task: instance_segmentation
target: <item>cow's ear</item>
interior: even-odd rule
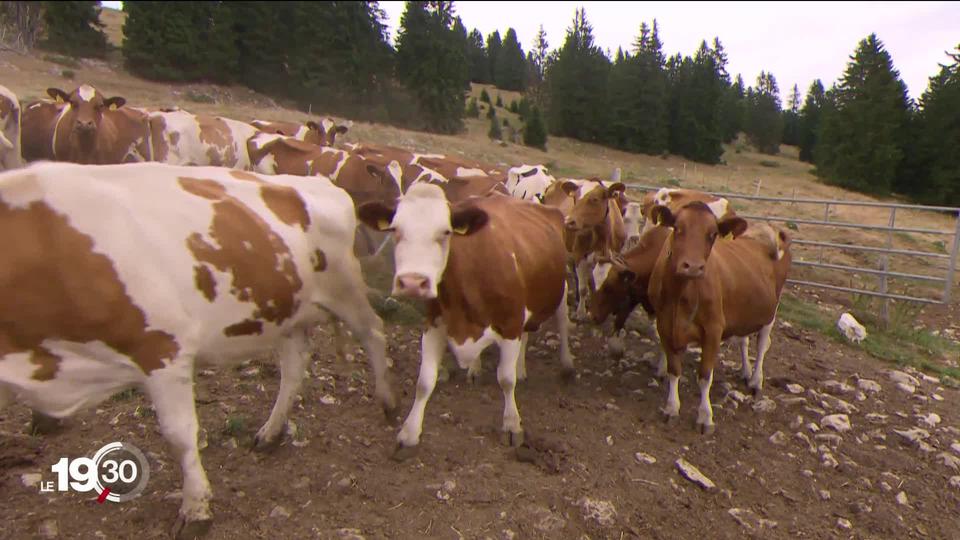
[[[357,210],[359,219],[366,225],[375,230],[384,231],[391,230],[391,226],[396,210],[394,207],[390,207],[379,201],[372,201],[361,204]]]
[[[116,110],[124,106],[126,102],[125,98],[117,96],[115,97],[107,98],[104,102],[104,106],[111,110]]]
[[[574,196],[580,187],[574,182],[569,180],[567,181],[563,181],[560,187],[569,196]]]
[[[470,207],[454,210],[451,216],[451,225],[454,232],[459,235],[469,235],[474,233],[481,229],[487,224],[489,217],[486,211],[471,205]]]
[[[311,130],[316,130],[314,131],[322,132],[322,129],[320,125],[316,122],[311,120],[311,121],[306,122],[306,126]]]
[[[61,89],[52,87],[47,89],[47,94],[52,98],[58,103],[64,103],[69,101],[69,95]]]
[[[333,131],[334,133],[341,134],[341,135],[346,133],[347,132],[349,128],[347,126],[341,125],[337,125]]]
[[[650,218],[655,225],[662,225],[668,227],[673,227],[675,222],[675,217],[667,206],[655,205],[650,212]]]
[[[722,219],[718,223],[718,231],[721,237],[727,236],[728,234],[732,234],[735,239],[746,231],[748,224],[746,220],[737,216],[733,216]]]
[[[623,193],[625,190],[625,186],[622,182],[617,182],[607,188],[606,195],[607,198],[613,198],[618,196],[618,193]]]

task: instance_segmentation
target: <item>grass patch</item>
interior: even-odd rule
[[[51,54],[47,54],[42,57],[43,60],[65,66],[71,68],[80,68],[81,66],[80,62],[75,58],[59,55]]]
[[[855,300],[863,306],[852,310],[855,317],[868,328],[868,337],[859,344],[848,341],[839,331],[832,316],[819,309],[816,305],[805,302],[784,291],[781,299],[778,317],[795,325],[821,334],[837,342],[863,350],[875,358],[901,366],[910,366],[938,374],[944,382],[960,379],[960,369],[945,366],[937,362],[941,357],[960,354],[960,346],[948,339],[934,335],[925,329],[914,329],[911,323],[920,307],[891,301],[890,323],[886,329],[879,325],[878,316],[872,313],[880,311],[859,300]]]
[[[70,80],[74,79],[76,75],[74,71],[69,69],[65,69],[61,71],[61,76],[66,79]]]
[[[372,293],[368,297],[372,306],[379,316],[386,322],[407,326],[414,326],[419,325],[424,321],[425,315],[425,310],[421,302],[411,301],[404,299],[397,299],[390,296],[385,296],[380,294]]]
[[[246,418],[241,415],[231,415],[226,419],[223,431],[224,434],[228,436],[237,437],[241,436],[246,430]]]
[[[932,245],[935,251],[944,254],[948,254],[946,243],[941,240],[932,242]]]
[[[189,89],[184,95],[185,99],[195,103],[212,104],[216,102],[214,97],[203,93],[194,91]]]
[[[776,168],[780,167],[780,163],[775,161],[765,160],[761,160],[759,163],[760,166],[772,168]]]
[[[664,181],[664,183],[670,186],[676,187],[680,187],[681,185],[681,181],[677,178],[669,178]]]
[[[111,400],[117,402],[127,401],[136,397],[139,393],[138,389],[134,388],[130,388],[114,394],[111,398]]]

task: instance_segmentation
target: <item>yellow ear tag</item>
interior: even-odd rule
[[[118,108],[116,104],[115,103],[111,103],[110,107],[109,105],[109,110],[114,111],[118,110]]]
[[[390,228],[390,223],[385,219],[380,219],[377,224],[379,230],[384,231]]]
[[[468,224],[463,226],[453,229],[454,232],[459,235],[464,235],[468,233],[469,228]]]
[[[728,232],[727,234],[721,237],[722,239],[727,240],[731,240],[735,237],[734,236],[732,232]]]
[[[62,104],[65,103],[61,95],[58,94],[55,98],[55,102],[58,104]]]

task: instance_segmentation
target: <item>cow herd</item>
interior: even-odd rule
[[[623,325],[638,304],[654,320],[662,351],[657,373],[667,381],[666,420],[678,419],[682,353],[692,344],[700,344],[698,429],[705,434],[715,430],[709,393],[721,342],[739,341],[745,382],[757,394],[763,388],[763,363],[791,260],[789,236],[781,229],[739,218],[726,200],[693,190],[664,188],[631,202],[617,171],[611,180],[554,178],[543,165],[520,165],[506,170],[460,158],[378,145],[336,142],[349,129],[328,119],[303,125],[196,115],[180,109],[137,109],[86,84],[70,92],[49,88],[50,99],[24,105],[0,86],[0,184],[0,232],[5,240],[0,274],[0,407],[17,401],[49,416],[64,417],[133,385],[142,387],[153,403],[160,427],[182,467],[183,486],[177,533],[188,538],[209,528],[211,489],[200,460],[193,377],[196,365],[222,365],[276,350],[282,379],[274,408],[254,439],[260,449],[277,441],[305,375],[311,328],[341,320],[364,348],[374,376],[374,394],[391,420],[398,404],[389,381],[384,326],[367,299],[359,258],[379,255],[385,244],[393,242],[392,294],[424,302],[426,314],[415,400],[397,437],[396,458],[406,457],[419,445],[425,412],[446,349],[473,380],[480,372],[480,354],[488,345],[498,344],[497,378],[504,395],[502,431],[509,444],[521,445],[524,431],[515,397],[516,384],[527,377],[525,353],[529,337],[547,323],[556,324],[563,374],[576,372],[568,341],[568,285],[575,284],[576,319],[599,324],[614,316],[611,348],[622,347]],[[757,336],[756,362],[752,370],[748,353],[749,336]]]

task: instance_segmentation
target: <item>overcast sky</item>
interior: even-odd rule
[[[491,2],[457,1],[454,7],[468,29],[478,28],[485,36],[498,29],[503,37],[508,27],[515,28],[525,53],[529,49],[540,24],[544,26],[551,49],[560,47],[576,8],[583,4],[598,45],[615,53],[618,46],[628,48],[637,34],[640,23],[657,18],[665,54],[693,55],[702,40],[718,36],[728,53],[728,70],[732,75],[741,74],[748,85],[755,85],[760,70],[773,71],[785,102],[794,83],[799,85],[802,96],[814,79],[820,78],[827,87],[839,78],[859,41],[874,31],[885,45],[908,88],[911,97],[918,98],[926,88],[928,81],[948,59],[945,53],[960,44],[960,2],[727,2]],[[381,1],[393,38],[404,8],[404,1]],[[102,2],[113,7],[121,2]]]

